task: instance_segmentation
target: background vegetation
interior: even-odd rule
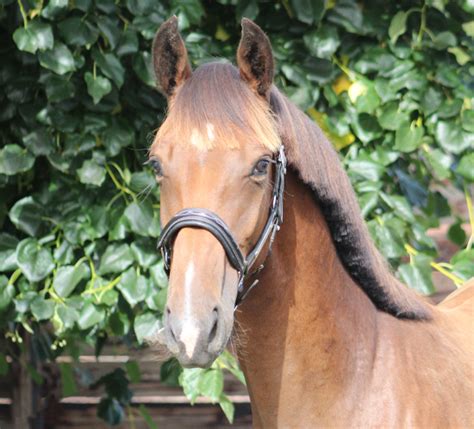
[[[349,172],[374,239],[403,281],[423,293],[433,292],[431,270],[441,270],[458,285],[474,274],[472,242],[460,226],[466,219],[455,219],[447,235],[461,249],[450,262],[436,263],[437,247],[424,231],[439,224],[439,218],[450,215],[450,208],[441,190],[449,185],[463,190],[472,215],[468,187],[474,179],[473,45],[474,27],[474,4],[468,0],[387,1],[321,0],[242,1],[64,0],[0,0],[0,338],[0,375],[9,372],[8,358],[22,353],[25,335],[32,334],[32,348],[39,360],[50,361],[65,353],[76,359],[85,344],[93,346],[98,354],[108,339],[119,339],[132,347],[142,343],[144,335],[159,324],[166,296],[166,279],[155,246],[159,231],[159,194],[151,170],[143,165],[153,131],[164,117],[165,101],[155,90],[150,67],[150,43],[160,23],[176,13],[194,66],[218,57],[233,60],[240,33],[239,19],[244,16],[254,19],[267,32],[273,44],[277,67],[276,84],[317,122],[331,138]],[[227,354],[209,370],[181,370],[172,360],[161,369],[165,382],[180,382],[191,401],[202,393],[219,403],[231,419],[233,407],[222,391],[222,369],[229,368],[239,376],[232,358]],[[125,372],[119,370],[100,380],[107,392],[98,409],[99,416],[113,424],[120,421],[132,395],[127,384],[139,378],[139,368],[132,361]],[[73,365],[60,365],[65,395],[75,391]],[[39,384],[42,377],[30,368]]]

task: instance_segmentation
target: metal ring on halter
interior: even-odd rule
[[[275,176],[272,199],[269,216],[256,244],[250,253],[244,257],[231,231],[222,219],[215,213],[209,210],[201,208],[187,208],[180,211],[171,219],[163,229],[158,242],[158,247],[161,251],[163,256],[165,271],[169,275],[172,256],[172,248],[174,239],[179,231],[184,228],[189,227],[205,229],[216,237],[224,249],[231,266],[238,271],[239,277],[238,292],[235,307],[239,305],[259,280],[255,280],[246,290],[244,285],[246,278],[256,276],[263,268],[263,263],[253,272],[249,272],[268,240],[270,239],[267,256],[270,251],[275,236],[283,220],[283,203],[284,181],[287,163],[283,145],[281,145],[276,159]]]

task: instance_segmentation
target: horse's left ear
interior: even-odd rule
[[[244,17],[241,22],[242,28],[242,34],[239,46],[237,52],[237,62],[241,76],[260,96],[267,97],[268,93],[273,81],[274,65],[271,45],[269,40],[261,28],[252,21]]]
[[[178,21],[175,15],[162,24],[155,36],[152,48],[153,63],[156,80],[159,88],[165,96],[169,97],[173,95],[175,89],[187,79],[191,76],[192,72],[184,42],[178,30]]]

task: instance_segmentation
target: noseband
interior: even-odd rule
[[[283,203],[284,181],[287,163],[283,145],[281,145],[275,160],[275,173],[271,207],[267,221],[252,251],[245,257],[242,253],[232,233],[224,221],[215,213],[206,209],[198,208],[189,208],[179,211],[164,227],[158,242],[158,248],[162,251],[165,271],[169,277],[174,239],[181,229],[188,227],[204,229],[211,233],[221,244],[232,267],[237,270],[239,276],[238,289],[235,308],[241,303],[253,287],[258,283],[258,279],[254,280],[246,289],[245,284],[246,280],[255,276],[263,269],[263,263],[252,271],[253,266],[265,245],[269,241],[267,256],[270,251],[276,233],[279,229],[283,219]]]

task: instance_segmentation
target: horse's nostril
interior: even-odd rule
[[[211,343],[215,337],[217,332],[218,321],[217,316],[214,321],[213,325],[210,332],[209,339],[209,343]]]
[[[174,342],[178,342],[177,341],[174,331],[172,327],[170,327],[170,333],[172,338]]]
[[[168,316],[169,316],[171,312],[169,307],[166,307],[166,312]]]

